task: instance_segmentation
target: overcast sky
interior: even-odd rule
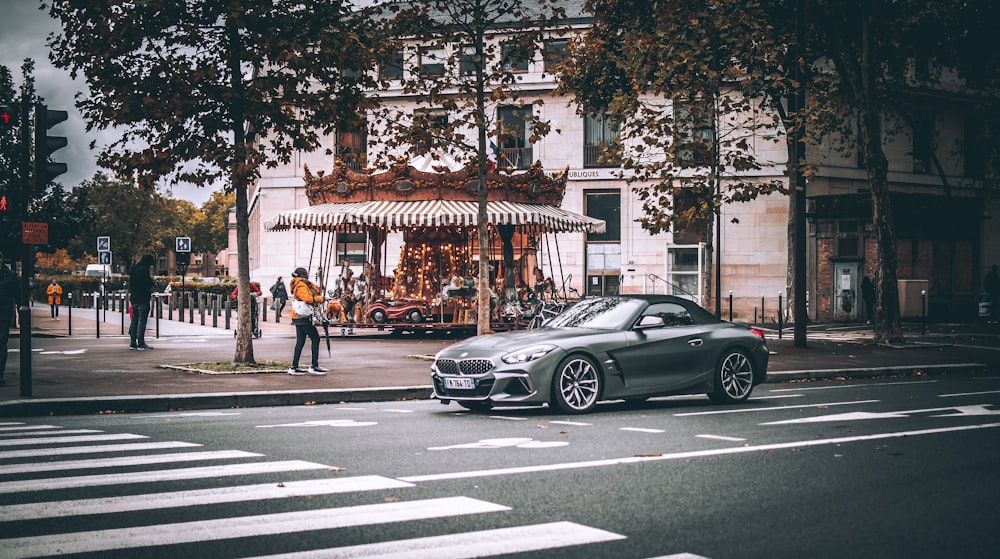
[[[84,121],[74,105],[75,93],[87,90],[84,82],[71,80],[68,72],[54,68],[49,60],[46,39],[48,35],[59,31],[58,22],[39,9],[40,0],[0,0],[0,64],[9,68],[15,80],[15,89],[21,84],[21,64],[26,57],[35,61],[36,90],[50,109],[67,110],[69,119],[51,130],[67,137],[69,145],[53,154],[53,160],[68,163],[68,172],[55,179],[68,188],[76,187],[80,182],[92,178],[99,169],[96,162],[96,152],[90,152],[89,144],[95,140],[99,148],[115,138],[113,132],[95,130],[87,133]],[[212,189],[190,185],[180,185],[173,188],[172,197],[190,200],[199,207],[212,195]]]

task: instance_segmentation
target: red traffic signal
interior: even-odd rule
[[[19,120],[19,111],[17,106],[13,105],[0,105],[0,126],[12,128],[18,124]]]

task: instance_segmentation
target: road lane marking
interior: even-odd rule
[[[255,426],[259,428],[294,427],[357,427],[378,425],[378,422],[361,422],[349,419],[343,420],[320,420],[281,424],[261,425]]]
[[[124,473],[105,474],[0,482],[0,494],[36,491],[70,489],[113,485],[185,480],[204,478],[313,470],[329,470],[330,466],[321,464],[296,460],[286,461],[226,465]]]
[[[76,469],[94,469],[193,461],[210,460],[221,460],[264,456],[261,454],[235,450],[217,451],[171,453],[151,455],[143,455],[106,458],[30,463],[6,465],[0,465],[0,475],[4,475],[51,471],[62,471]]]
[[[859,401],[824,403],[817,404],[782,406],[762,408],[751,408],[731,409],[717,410],[701,412],[677,413],[672,415],[676,417],[683,417],[707,415],[719,415],[723,414],[788,410],[795,409],[838,406],[843,405],[854,405],[872,403],[879,403],[881,400],[863,400]]]
[[[734,442],[741,442],[747,440],[743,438],[724,436],[705,434],[696,435],[696,438],[701,438]]]
[[[591,426],[593,423],[588,423],[576,421],[562,421],[556,420],[549,423],[555,424],[573,426]]]
[[[760,425],[775,425],[829,422],[881,419],[906,418],[920,414],[933,414],[939,412],[954,412],[935,415],[930,417],[962,417],[992,415],[1000,415],[1000,410],[988,410],[990,404],[980,405],[961,406],[887,412],[853,412],[787,420],[763,423]]]
[[[919,381],[908,381],[886,382],[855,384],[832,385],[820,386],[804,386],[795,388],[775,389],[770,389],[769,392],[792,392],[816,390],[824,390],[848,388],[863,388],[875,386],[906,386],[916,384],[922,384],[937,383],[937,380],[923,380]]]
[[[101,445],[70,447],[38,448],[9,451],[0,451],[0,459],[22,458],[46,456],[59,456],[71,454],[98,454],[116,452],[125,452],[179,448],[201,447],[201,444],[176,441],[168,441],[164,442],[130,443],[111,445]]]
[[[625,427],[618,429],[622,431],[627,431],[645,433],[650,433],[654,434],[659,433],[664,433],[666,430],[647,428],[641,428]]]
[[[694,451],[657,455],[630,456],[621,458],[531,466],[397,477],[400,480],[413,483],[499,476],[613,466],[660,461],[710,457],[816,446],[837,445],[858,442],[957,432],[1000,427],[1000,423],[990,423],[954,427],[885,433],[826,439],[812,439],[790,442]]]
[[[991,394],[995,394],[1000,393],[1000,390],[994,390],[992,391],[987,391],[973,392],[963,393],[941,394],[937,396],[943,398],[948,397],[954,397],[973,396]]]
[[[159,493],[49,502],[16,504],[0,507],[0,522],[128,512],[275,499],[324,495],[351,492],[409,488],[412,484],[380,476],[365,476],[272,483]]]
[[[466,497],[450,497],[406,502],[396,502],[240,517],[156,525],[8,539],[3,540],[5,558],[14,559],[62,554],[89,553],[162,545],[170,545],[276,535],[419,520],[509,511],[509,507]]]
[[[225,416],[242,415],[241,412],[184,412],[180,413],[165,414],[151,415],[137,415],[135,419],[164,418],[193,417],[214,417]]]
[[[535,525],[505,528],[360,545],[258,557],[253,559],[307,559],[320,556],[326,559],[367,558],[396,559],[465,559],[530,552],[577,545],[585,545],[627,539],[622,535],[566,521]]]
[[[512,447],[534,449],[559,447],[566,446],[570,443],[563,441],[537,441],[531,438],[500,438],[496,439],[484,439],[474,443],[466,443],[436,447],[429,447],[428,450],[474,449],[489,449],[510,448]]]
[[[8,439],[0,440],[0,446],[44,445],[46,444],[65,443],[90,442],[117,440],[125,440],[144,439],[148,437],[142,435],[130,434],[104,434],[102,435],[68,436],[67,437],[57,436],[41,438],[27,439]],[[79,432],[99,432],[101,431],[83,430]]]
[[[0,426],[0,435],[4,435],[10,432],[19,431],[46,430],[49,429],[60,429],[61,427],[53,425],[30,425],[21,424],[14,426]]]

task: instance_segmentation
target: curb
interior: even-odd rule
[[[69,398],[9,401],[0,403],[0,417],[12,417],[167,412],[187,410],[226,409],[255,407],[333,404],[353,402],[381,402],[431,399],[432,387],[428,386],[350,389],[188,394],[141,396],[122,396],[91,398]],[[767,383],[776,383],[844,378],[872,378],[881,377],[981,373],[989,370],[988,365],[977,363],[953,364],[822,370],[777,371],[768,373]]]

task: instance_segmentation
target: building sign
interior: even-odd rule
[[[22,243],[32,245],[43,245],[48,244],[48,224],[37,222],[22,222]]]

